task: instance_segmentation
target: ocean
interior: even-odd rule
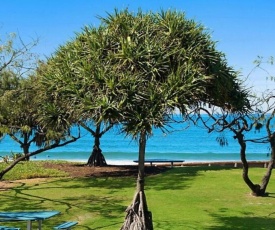
[[[146,153],[146,158],[184,160],[185,162],[232,161],[240,161],[239,146],[237,142],[233,137],[233,133],[229,131],[223,133],[228,142],[227,146],[221,147],[215,139],[221,134],[215,132],[209,133],[204,129],[192,126],[187,129],[183,129],[179,123],[173,126],[174,131],[168,134],[163,134],[159,129],[155,130],[153,136],[147,140]],[[118,127],[106,133],[101,139],[101,148],[107,162],[107,164],[120,165],[136,164],[132,162],[138,159],[138,142],[129,137],[125,137],[125,134],[120,134]],[[42,153],[31,158],[31,160],[63,160],[79,162],[87,162],[92,150],[94,140],[90,133],[82,129],[82,137],[75,142],[63,147],[58,148]],[[258,144],[247,142],[247,160],[269,160],[269,153],[270,151],[269,144]],[[17,153],[22,152],[19,145],[8,137],[6,137],[0,141],[0,156],[10,155],[12,153]],[[246,134],[246,139],[263,137],[265,133],[263,129],[261,132],[252,131]],[[36,146],[31,146],[31,151],[35,150]]]

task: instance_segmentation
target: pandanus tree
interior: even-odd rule
[[[106,110],[111,103],[115,107],[114,95],[110,96],[110,90],[106,90],[103,84],[114,85],[113,79],[106,79],[111,70],[108,61],[106,57],[109,49],[111,49],[104,27],[95,28],[87,27],[81,33],[77,34],[76,38],[62,46],[47,60],[48,69],[41,73],[43,84],[48,93],[55,92],[58,99],[63,101],[65,106],[66,103],[71,103],[74,113],[79,115],[76,122],[91,134],[94,138],[93,151],[90,157],[88,161],[88,165],[98,166],[102,166],[106,165],[105,158],[101,151],[94,151],[95,149],[100,150],[100,138],[118,122],[114,119],[108,119],[107,116],[110,112]]]
[[[0,127],[1,133],[8,135],[15,141],[18,143],[23,150],[23,155],[16,159],[0,172],[0,179],[10,170],[21,161],[30,159],[30,157],[54,148],[63,146],[76,141],[79,137],[79,133],[72,134],[70,130],[72,125],[71,120],[71,114],[66,110],[62,110],[53,103],[51,101],[50,94],[46,98],[44,93],[41,90],[38,79],[34,76],[30,76],[21,80],[20,85],[17,89],[8,90],[1,96],[0,105]],[[30,150],[31,145],[33,145],[34,149]]]
[[[24,159],[29,160],[28,154],[29,152],[29,148],[33,140],[33,129],[38,126],[34,116],[32,116],[35,108],[33,103],[31,102],[34,96],[33,91],[27,88],[27,84],[25,79],[21,79],[19,85],[15,88],[6,90],[1,97],[0,108],[0,128],[1,132],[10,136],[13,140],[19,144],[23,151],[23,154],[27,157]]]
[[[6,92],[16,89],[20,86],[20,83],[21,77],[18,77],[15,73],[10,70],[4,70],[0,71],[0,97],[3,97]],[[2,139],[5,135],[5,133],[4,131],[0,129],[0,136]]]
[[[4,169],[0,173],[0,179],[10,170],[22,160],[27,160],[31,157],[45,151],[71,143],[79,138],[78,135],[72,136],[70,131],[71,127],[71,119],[66,109],[62,111],[59,107],[53,105],[51,95],[43,93],[42,88],[34,71],[37,66],[36,57],[38,56],[30,51],[37,44],[37,40],[26,44],[21,39],[17,40],[15,36],[10,36],[6,41],[0,40],[1,44],[0,49],[0,136],[8,135],[19,144],[23,151],[23,155],[17,158]],[[36,146],[35,151],[30,151],[30,145]]]
[[[19,143],[25,155],[28,153],[30,142],[28,141],[32,132],[28,127],[32,126],[33,122],[31,116],[29,116],[30,108],[33,105],[28,101],[33,95],[26,89],[25,85],[27,81],[23,78],[25,76],[34,70],[36,63],[36,55],[30,51],[37,44],[37,40],[27,44],[24,43],[20,37],[18,40],[15,34],[10,34],[5,40],[0,38],[1,47],[0,48],[0,95],[1,99],[0,104],[0,133],[4,135],[8,134],[12,139]],[[20,134],[22,140],[20,140],[16,134]],[[25,160],[29,160],[27,156]]]
[[[100,18],[102,24],[97,28],[87,27],[77,35],[76,39],[62,46],[47,62],[51,70],[43,73],[43,84],[63,102],[70,101],[73,110],[79,114],[77,119],[80,124],[89,120],[93,121],[96,125],[105,122],[111,124],[119,121],[123,131],[138,141],[138,173],[136,190],[133,201],[127,209],[125,221],[121,229],[153,229],[152,215],[148,208],[145,193],[145,183],[144,164],[147,140],[153,133],[153,128],[161,128],[165,133],[167,126],[173,119],[173,114],[176,109],[185,117],[192,110],[203,103],[212,104],[231,111],[237,111],[242,110],[249,105],[246,96],[246,91],[242,89],[237,77],[237,73],[227,65],[224,54],[216,50],[215,45],[210,36],[203,26],[191,20],[186,19],[184,13],[170,11],[157,13],[139,11],[135,14],[126,10],[111,13],[104,18]]]
[[[190,111],[204,103],[218,106],[229,111],[241,111],[250,105],[246,98],[247,92],[242,87],[235,71],[227,65],[224,54],[216,50],[215,45],[208,32],[204,30],[203,26],[191,20],[186,19],[184,13],[169,11],[157,13],[144,13],[138,10],[137,14],[124,10],[110,14],[106,17],[101,19],[105,34],[108,39],[108,45],[105,49],[106,56],[104,57],[108,73],[104,79],[103,86],[117,102],[108,104],[105,109],[111,118],[120,120],[124,132],[138,141],[139,151],[138,175],[135,195],[131,205],[127,208],[125,221],[121,229],[153,229],[152,215],[148,208],[145,193],[145,185],[144,164],[146,149],[146,141],[153,133],[153,128],[161,128],[165,133],[167,125],[173,120],[173,113],[177,108],[184,118]],[[110,82],[116,83],[110,85]]]
[[[10,90],[16,89],[19,87],[21,78],[28,73],[34,69],[36,65],[36,61],[35,60],[37,55],[31,52],[33,47],[37,45],[38,40],[34,40],[29,43],[25,43],[21,38],[17,36],[13,33],[9,33],[6,37],[0,35],[0,96],[2,96]],[[0,131],[0,136],[4,135],[6,134]]]

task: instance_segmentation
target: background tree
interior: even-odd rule
[[[140,11],[135,15],[126,10],[120,12],[116,11],[113,15],[109,14],[107,18],[101,18],[103,24],[110,43],[106,58],[110,64],[110,73],[107,77],[115,81],[114,87],[109,87],[106,81],[105,87],[109,88],[116,97],[120,109],[115,110],[110,105],[110,111],[118,112],[109,115],[118,116],[123,126],[123,131],[127,134],[138,140],[139,148],[139,168],[136,191],[132,204],[128,207],[125,221],[121,229],[153,229],[152,218],[147,206],[144,189],[144,165],[146,145],[146,141],[153,133],[153,128],[161,128],[165,133],[167,125],[173,121],[173,113],[177,108],[184,117],[192,110],[203,103],[212,104],[231,111],[238,111],[245,110],[250,106],[247,97],[247,91],[243,90],[235,72],[227,64],[223,54],[215,50],[215,43],[211,41],[210,36],[201,25],[185,18],[184,14],[171,11],[156,13],[149,12],[145,14]]]
[[[275,99],[274,90],[271,85],[274,80],[274,76],[271,71],[267,71],[267,67],[271,67],[274,63],[274,59],[272,56],[265,61],[263,57],[259,57],[255,62],[255,66],[252,70],[249,76],[256,70],[260,70],[265,73],[267,81],[270,81],[269,87],[272,87],[266,89],[262,92],[256,94],[256,103],[254,107],[255,112],[250,118],[251,121],[256,130],[263,132],[262,138],[251,140],[245,140],[246,142],[250,141],[255,142],[260,144],[264,144],[268,143],[270,147],[270,153],[266,154],[270,156],[266,172],[263,177],[260,184],[253,184],[248,176],[248,165],[244,154],[244,161],[243,159],[244,171],[243,176],[246,183],[250,188],[252,190],[252,194],[258,196],[265,196],[267,187],[269,183],[272,172],[275,162],[275,136],[274,127],[275,103]]]
[[[5,37],[0,37],[0,74],[5,71],[9,72],[13,72],[17,77],[22,76],[30,71],[34,70],[36,66],[36,61],[33,61],[38,58],[35,53],[31,52],[32,48],[38,44],[39,39],[33,39],[30,43],[26,43],[22,40],[20,36],[18,36],[14,33],[11,33]]]
[[[36,118],[33,116],[35,109],[34,103],[32,103],[34,95],[32,90],[27,86],[26,79],[21,79],[19,84],[17,88],[6,90],[1,97],[0,106],[0,129],[2,133],[7,134],[15,141],[19,144],[22,149],[25,157],[29,151],[29,147],[33,140],[33,131],[37,126]],[[24,159],[29,160],[29,158],[27,157]]]
[[[32,48],[37,45],[39,39],[33,40],[29,43],[24,43],[23,40],[14,33],[11,33],[5,37],[3,36],[0,37],[0,97],[4,94],[6,90],[10,90],[18,87],[20,78],[26,74],[34,69],[36,63],[34,60],[38,57],[33,53],[31,51]],[[0,132],[0,137],[4,134]]]
[[[259,92],[254,96],[256,97],[254,105],[252,106],[254,113],[247,117],[241,117],[243,121],[238,123],[240,127],[237,129],[232,130],[236,134],[235,136],[239,143],[241,147],[241,158],[243,165],[243,178],[245,182],[251,190],[253,195],[258,196],[265,196],[267,187],[269,183],[272,172],[275,162],[275,134],[274,129],[275,101],[274,90],[273,88],[264,90],[264,92]],[[252,142],[262,144],[269,144],[270,148],[270,153],[266,154],[270,156],[266,172],[262,178],[261,183],[257,184],[253,183],[248,174],[249,165],[248,165],[245,152],[247,142]],[[266,66],[270,67],[273,63],[273,57],[271,57],[266,60],[263,59],[263,57],[259,57],[255,62],[255,66],[250,73],[248,77],[255,71],[259,70],[266,75],[266,78],[270,83],[274,82],[274,77],[270,71],[267,71]],[[263,133],[262,137],[257,139],[246,139],[243,132],[250,131],[254,129]]]
[[[47,150],[73,142],[78,138],[71,135],[70,130],[72,125],[69,120],[65,121],[60,109],[52,106],[50,95],[43,94],[41,85],[38,85],[39,82],[34,73],[34,68],[36,65],[36,55],[32,54],[30,50],[36,43],[25,44],[19,38],[19,42],[15,43],[12,36],[7,42],[0,46],[0,132],[1,136],[8,135],[20,145],[24,154],[13,162],[0,172],[0,180],[4,174],[14,167],[17,163],[23,160],[29,159],[29,157],[40,153]],[[37,144],[37,150],[30,152],[29,149],[32,143]],[[48,116],[43,116],[46,112]],[[45,110],[40,109],[44,106]],[[42,105],[51,105],[47,107]]]
[[[75,133],[73,136],[71,133],[72,123],[70,123],[70,118],[66,117],[67,111],[62,111],[52,103],[44,98],[40,97],[43,95],[40,87],[37,87],[38,80],[34,77],[21,79],[20,86],[16,89],[6,91],[0,100],[0,129],[3,134],[9,135],[12,139],[18,143],[23,150],[23,155],[12,162],[5,169],[0,172],[0,179],[19,162],[30,158],[30,157],[53,148],[60,147],[75,141],[79,138],[79,134]],[[30,151],[30,145],[36,145],[36,148],[32,151]]]
[[[254,196],[265,196],[267,187],[271,176],[275,158],[274,151],[275,153],[274,136],[275,136],[274,129],[275,98],[274,96],[273,89],[267,89],[263,92],[251,93],[250,101],[251,109],[248,113],[231,113],[223,111],[224,112],[219,111],[214,108],[211,109],[201,108],[203,115],[197,114],[198,115],[194,121],[196,124],[198,120],[202,123],[204,128],[207,128],[208,132],[216,131],[221,133],[227,129],[232,131],[236,140],[237,140],[240,146],[240,157],[243,167],[243,171],[242,176],[244,181],[250,189]],[[261,183],[258,184],[253,182],[249,176],[249,163],[246,155],[247,143],[252,143],[250,142],[261,144],[270,144],[270,153],[266,154],[270,157],[266,172],[262,178]],[[275,80],[271,73],[266,70],[264,65],[273,65],[273,57],[269,58],[267,61],[263,61],[263,57],[259,57],[255,62],[255,66],[249,74],[248,77],[255,71],[259,69],[267,75],[267,80],[271,81]],[[256,132],[262,131],[262,137],[258,138],[246,138],[246,134],[250,132]],[[228,142],[224,135],[220,135],[217,140],[221,146],[225,146]]]
[[[109,92],[102,85],[109,70],[106,66],[110,66],[105,58],[109,48],[108,40],[104,28],[84,28],[85,32],[77,35],[76,39],[60,47],[54,55],[46,61],[49,67],[43,74],[43,83],[48,93],[55,92],[58,98],[63,101],[63,106],[67,103],[74,103],[71,104],[75,114],[79,114],[76,122],[89,132],[94,138],[94,142],[93,146],[100,150],[100,139],[105,133],[111,129],[116,122],[114,119],[107,119],[105,115],[110,113],[106,110],[114,101],[108,96]],[[91,156],[88,161],[88,165],[99,166],[103,166],[107,164],[101,151],[93,151]],[[114,84],[110,79],[109,85]]]
[[[18,118],[21,120],[19,121],[12,119],[15,117],[8,119],[13,115],[18,112],[18,108],[15,105],[16,102],[20,100],[18,93],[14,92],[20,88],[23,81],[23,76],[28,73],[32,71],[35,67],[35,61],[36,55],[30,51],[32,48],[37,45],[37,40],[32,41],[31,43],[25,44],[20,37],[18,37],[12,33],[5,38],[0,38],[0,90],[1,102],[0,114],[1,124],[0,131],[1,135],[9,134],[14,140],[19,141],[23,150],[25,153],[27,150],[27,145],[25,133],[29,131],[25,130],[21,133],[24,137],[24,141],[22,142],[18,140],[16,136],[14,136],[14,130],[18,128],[18,123],[22,122],[22,119],[26,119],[24,111]],[[7,125],[8,123],[11,124],[12,121],[14,125]],[[18,106],[19,104],[22,102],[18,102]]]
[[[203,120],[204,127],[207,127],[208,131],[210,132],[214,131],[221,132],[228,130],[232,131],[234,135],[233,137],[237,140],[240,147],[240,157],[243,167],[243,171],[242,176],[244,181],[250,189],[254,196],[266,196],[266,189],[268,185],[274,165],[274,136],[272,121],[274,118],[274,103],[264,110],[254,110],[254,113],[246,114],[238,114],[220,113],[210,114],[208,109],[203,111],[207,111],[207,116],[199,116],[199,120]],[[263,176],[260,184],[254,183],[249,176],[249,163],[246,155],[247,143],[252,143],[250,142],[261,144],[270,144],[270,153],[266,154],[271,156],[270,158],[265,175]],[[250,132],[259,132],[260,130],[264,134],[259,138],[246,138],[246,134]],[[226,137],[222,135],[217,138],[217,140],[222,147],[228,144]],[[265,129],[266,133],[262,131]]]
[[[241,129],[236,132],[236,138],[242,147],[243,151],[241,159],[243,163],[243,176],[244,180],[251,190],[253,195],[258,196],[265,196],[267,187],[269,183],[272,172],[275,162],[275,136],[274,127],[272,123],[274,119],[275,111],[274,102],[271,109],[270,107],[262,113],[257,117],[251,117],[254,127],[258,132],[260,129],[265,129],[267,134],[268,135],[264,135],[264,133],[262,138],[254,139],[244,139],[243,135],[240,131],[247,129],[248,125],[244,125]],[[244,152],[245,143],[250,141],[255,143],[264,144],[268,143],[270,146],[270,153],[266,154],[270,157],[267,168],[266,172],[263,177],[260,184],[254,184],[250,179],[248,175],[248,164],[246,160],[245,150]],[[244,124],[248,124],[245,121]]]
[[[4,69],[1,73],[0,78],[0,93],[1,97],[7,90],[10,90],[15,89],[19,87],[20,83],[19,83],[21,78],[17,76],[14,72],[5,70]]]

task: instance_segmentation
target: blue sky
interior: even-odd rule
[[[40,0],[12,0],[6,1],[2,0],[0,11],[0,35],[2,39],[9,32],[14,32],[20,35],[24,41],[39,37],[40,41],[35,51],[42,56],[48,56],[54,52],[58,47],[74,37],[76,32],[80,32],[85,25],[99,25],[99,21],[96,16],[105,16],[106,12],[111,13],[116,9],[123,9],[127,7],[132,11],[136,12],[139,8],[145,11],[157,11],[170,9],[185,12],[187,17],[196,21],[202,24],[211,32],[213,40],[218,42],[217,49],[225,53],[229,65],[242,72],[243,77],[247,76],[250,71],[253,67],[253,62],[258,55],[266,58],[270,56],[275,56],[275,1],[271,0],[164,0],[148,0],[144,1],[132,0]],[[271,83],[265,81],[265,72],[257,71],[251,77],[249,83],[259,88],[270,86]],[[267,70],[275,76],[274,66],[266,66]]]

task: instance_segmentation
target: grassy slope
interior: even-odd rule
[[[153,215],[154,227],[158,230],[207,229],[273,229],[275,222],[275,185],[273,176],[268,187],[269,197],[252,197],[249,190],[241,178],[241,169],[237,169],[206,167],[182,167],[173,169],[162,174],[148,177],[146,181],[146,192],[149,208]],[[125,215],[124,210],[131,202],[135,188],[135,178],[92,178],[72,179],[65,177],[61,178],[53,178],[41,181],[31,180],[17,182],[17,186],[7,191],[0,191],[1,210],[34,210],[49,209],[60,210],[62,214],[44,222],[44,229],[52,229],[54,222],[60,222],[64,220],[78,220],[79,224],[75,229],[100,229],[111,230],[120,228]],[[250,170],[253,181],[259,182],[266,169],[254,168]],[[25,230],[25,223],[13,223]]]

